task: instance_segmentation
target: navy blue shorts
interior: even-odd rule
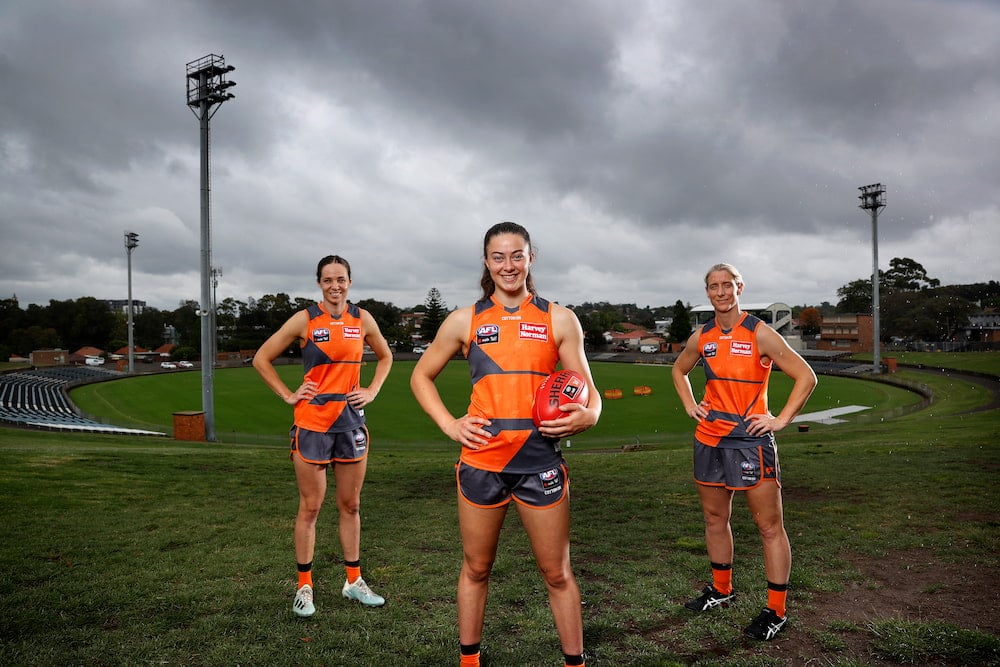
[[[456,474],[459,491],[463,499],[475,506],[485,508],[503,507],[513,500],[524,506],[539,509],[555,506],[568,497],[569,487],[568,468],[564,462],[558,466],[542,472],[528,474],[500,473],[481,470],[462,463],[456,464]]]
[[[369,440],[367,427],[363,426],[355,430],[338,433],[327,433],[317,432],[293,426],[290,431],[291,454],[306,462],[321,465],[337,462],[348,463],[364,460],[367,456]]]
[[[780,487],[780,472],[776,447],[773,441],[748,447],[735,448],[707,446],[696,440],[694,444],[694,476],[697,483],[709,486],[723,486],[730,490],[744,490],[753,488],[766,481],[775,481]]]

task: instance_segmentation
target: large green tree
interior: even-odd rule
[[[672,310],[672,320],[668,331],[671,341],[678,343],[684,343],[691,335],[693,331],[691,320],[691,309],[680,300],[676,300]]]
[[[378,325],[382,334],[391,345],[397,345],[408,338],[402,324],[402,310],[391,303],[386,303],[372,299],[364,299],[357,302],[358,306],[370,312]]]
[[[420,331],[421,338],[426,341],[431,341],[436,335],[439,328],[447,314],[447,308],[439,291],[436,287],[432,287],[429,291],[424,303],[425,309]]]
[[[968,322],[969,317],[977,308],[977,304],[964,296],[962,289],[941,287],[938,279],[929,277],[921,264],[910,258],[892,258],[889,270],[879,274],[879,298],[880,340],[887,341],[894,337],[916,340],[947,340]],[[841,299],[837,306],[839,312],[872,313],[872,289],[870,280],[858,279],[837,290]]]
[[[115,314],[110,310],[105,302],[92,297],[82,297],[76,300],[51,300],[45,314],[45,323],[57,331],[66,349],[72,351],[86,345],[104,348],[113,337],[117,321]]]
[[[822,315],[819,309],[815,307],[807,307],[800,310],[797,316],[799,329],[803,335],[810,336],[820,333],[822,321]]]
[[[941,283],[938,279],[928,277],[927,272],[921,264],[910,258],[893,258],[890,262],[890,269],[883,274],[880,273],[880,283],[883,288],[891,290],[908,291],[915,291],[928,288],[938,287]]]

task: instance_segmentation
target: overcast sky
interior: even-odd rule
[[[858,204],[859,186],[882,182],[888,205],[878,218],[878,264],[884,271],[893,257],[912,257],[944,285],[1000,280],[1000,4],[991,0],[784,0],[735,2],[608,0],[239,0],[6,0],[0,6],[0,299],[16,295],[22,307],[85,296],[125,299],[128,290],[124,231],[140,234],[133,256],[133,296],[163,310],[200,297],[200,141],[198,120],[186,104],[185,63],[215,53],[234,66],[235,98],[220,106],[212,120],[212,260],[222,273],[216,294],[241,300],[277,293],[319,298],[314,269],[319,257],[336,252],[353,263],[352,300],[373,298],[409,309],[437,287],[449,309],[477,299],[484,231],[495,222],[509,219],[527,226],[536,247],[535,282],[542,296],[567,305],[603,301],[650,306],[705,303],[702,275],[715,262],[733,262],[745,275],[744,302],[837,303],[836,289],[872,273],[872,224]]]

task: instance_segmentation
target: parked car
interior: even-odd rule
[[[640,353],[655,353],[659,352],[659,345],[653,344],[645,344],[640,346]]]
[[[179,361],[177,365],[181,368],[193,368],[194,364],[193,363],[189,361],[183,360],[184,361]]]
[[[160,364],[161,369],[178,369],[177,364],[167,361],[165,361]]]
[[[105,359],[102,357],[87,357],[85,360],[85,364],[89,366],[99,366],[105,364]]]
[[[425,352],[426,348],[421,346],[415,346],[411,351],[415,354],[422,354]]]

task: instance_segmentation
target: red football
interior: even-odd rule
[[[536,390],[532,413],[532,418],[537,427],[543,420],[557,419],[565,415],[559,408],[562,405],[575,403],[587,406],[589,398],[589,389],[585,379],[580,373],[570,370],[561,370],[547,376]]]

